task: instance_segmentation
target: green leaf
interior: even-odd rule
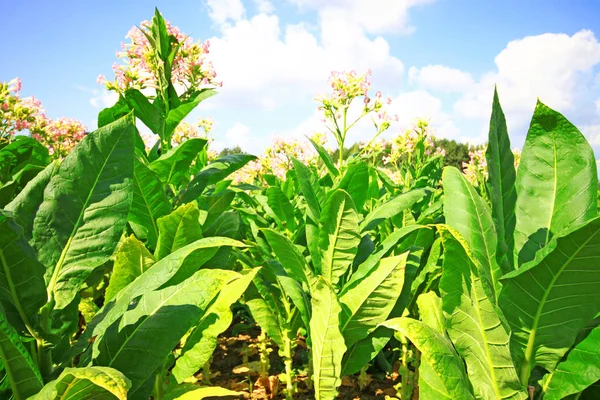
[[[358,211],[361,212],[365,203],[367,196],[367,190],[365,190],[369,184],[369,170],[367,164],[361,161],[359,161],[349,165],[337,188],[345,190],[351,196]]]
[[[341,276],[345,274],[357,253],[358,246],[361,240],[358,225],[358,215],[352,199],[345,191],[339,189],[329,194],[321,215],[319,237],[319,247],[321,250],[321,275],[332,285],[337,285]]]
[[[190,174],[188,170],[192,162],[205,147],[207,140],[199,138],[192,138],[185,141],[179,145],[171,149],[150,164],[150,168],[155,172],[161,181],[167,184],[171,184],[178,188],[182,184],[187,183]]]
[[[517,197],[515,187],[516,174],[514,163],[514,156],[510,147],[510,141],[507,129],[505,117],[499,102],[497,90],[495,88],[486,155],[488,171],[487,187],[492,206],[491,209],[498,240],[497,255],[497,261],[505,274],[514,269],[513,265],[515,217],[515,206]]]
[[[517,201],[516,206],[515,251],[515,265],[520,265],[533,259],[537,251],[548,244],[552,237],[561,235],[566,231],[597,216],[597,196],[598,183],[596,162],[593,151],[586,139],[564,116],[538,101],[524,146],[516,180]]]
[[[381,223],[387,219],[399,214],[405,210],[411,207],[418,202],[425,196],[426,192],[424,189],[416,189],[399,195],[395,197],[387,202],[380,205],[370,212],[360,225],[361,232],[369,231],[377,227]]]
[[[210,163],[199,172],[185,188],[180,191],[177,200],[178,203],[187,203],[194,200],[199,197],[207,186],[214,184],[224,179],[231,174],[241,168],[249,162],[256,159],[256,157],[248,154],[231,154],[220,158]]]
[[[444,208],[444,214],[447,224],[459,232],[473,252],[474,261],[479,270],[479,278],[483,281],[483,286],[493,303],[496,303],[496,297],[500,294],[501,285],[499,280],[503,273],[496,260],[497,239],[491,214],[487,206],[482,199],[460,171],[453,167],[446,167],[443,172]]]
[[[311,308],[309,294],[303,290],[302,283],[294,279],[288,275],[282,265],[278,262],[274,260],[267,261],[266,267],[274,276],[279,284],[285,295],[289,296],[295,306],[298,310],[305,326],[309,326],[311,315]]]
[[[105,293],[105,302],[110,301],[122,289],[132,282],[154,264],[156,260],[143,244],[132,235],[124,239],[116,251],[115,260],[112,273],[110,277],[110,281]]]
[[[296,227],[294,212],[294,208],[287,197],[279,187],[269,187],[266,191],[268,205],[281,221],[285,222],[285,227],[292,232]]]
[[[18,224],[22,227],[25,238],[30,242],[33,235],[33,230],[34,220],[38,209],[43,201],[44,191],[51,179],[58,169],[59,161],[54,161],[28,183],[25,187],[10,203],[6,205],[5,210],[10,211]]]
[[[164,118],[159,110],[150,103],[146,96],[136,89],[130,88],[125,91],[124,96],[125,101],[130,108],[134,110],[135,116],[141,120],[152,132],[158,135],[162,133],[164,122]],[[122,113],[121,107],[117,110]]]
[[[544,377],[543,387],[545,400],[560,400],[572,394],[578,393],[600,380],[600,354],[598,350],[600,347],[600,326],[597,326],[580,342],[568,352],[566,359],[559,363],[554,371]]]
[[[176,209],[170,214],[158,219],[157,223],[159,230],[158,242],[155,254],[157,259],[162,259],[176,250],[197,240],[202,238],[202,231],[199,220],[200,211],[194,203],[188,203]]]
[[[187,338],[180,357],[177,360],[175,366],[171,372],[177,381],[181,383],[203,367],[205,363],[209,361],[217,345],[217,337],[227,329],[231,324],[233,317],[230,307],[235,303],[246,290],[260,268],[257,268],[250,271],[245,275],[226,284],[220,292],[216,300],[206,311],[199,323]]]
[[[129,221],[143,228],[143,235],[147,240],[149,247],[153,248],[156,246],[159,233],[157,219],[170,213],[172,209],[162,184],[156,173],[136,157],[134,164],[133,195],[132,205],[129,215]],[[138,237],[143,237],[138,230],[134,228]]]
[[[312,348],[313,378],[315,393],[315,398],[322,400],[330,400],[336,398],[338,393],[337,389],[341,382],[341,366],[342,358],[346,350],[346,346],[339,326],[341,309],[337,296],[329,285],[323,278],[319,278],[312,293],[312,317],[310,323],[310,335]]]
[[[347,351],[344,356],[342,363],[342,376],[351,375],[357,373],[379,353],[389,341],[392,335],[393,331],[383,326],[379,326],[365,338],[358,341],[351,346],[349,346]]]
[[[127,101],[120,95],[118,101],[112,106],[108,108],[104,108],[98,115],[98,120],[97,124],[98,128],[100,128],[113,122],[125,116],[131,112],[131,109],[127,103]]]
[[[401,255],[382,259],[374,269],[366,276],[343,290],[339,297],[343,310],[341,314],[341,330],[348,348],[358,341],[365,338],[382,323],[386,320],[399,297],[404,280],[404,271],[408,252]]]
[[[309,218],[314,222],[318,222],[320,217],[320,204],[315,192],[316,178],[309,168],[304,164],[296,159],[292,158],[293,167],[299,182],[302,193],[308,206],[307,213]]]
[[[436,383],[430,387],[437,387],[442,393],[437,395],[452,399],[474,399],[470,383],[465,372],[462,359],[455,352],[451,342],[442,334],[420,321],[402,317],[387,321],[382,325],[399,332],[411,341],[421,353],[421,362],[426,364],[427,379],[435,377]]]
[[[66,368],[59,376],[56,380],[50,382],[35,396],[29,400],[110,400],[114,399],[127,400],[127,393],[131,383],[128,378],[116,369],[104,367],[91,366],[83,368]]]
[[[24,400],[41,390],[43,386],[43,382],[39,372],[30,355],[23,345],[17,333],[14,329],[8,322],[5,317],[3,310],[0,310],[0,357],[9,381],[15,400]]]
[[[214,90],[210,89],[203,89],[198,91],[192,98],[173,109],[169,111],[166,121],[166,128],[165,133],[167,137],[170,137],[176,128],[183,119],[204,100],[218,93]]]
[[[499,304],[512,329],[511,344],[514,356],[521,364],[520,380],[526,383],[534,366],[541,366],[552,372],[559,361],[573,344],[578,334],[595,316],[600,310],[600,270],[597,266],[600,261],[600,218],[597,219],[563,237],[552,240],[550,244],[536,254],[535,259],[503,277],[504,287],[499,299]]]
[[[316,150],[320,157],[331,174],[334,177],[339,175],[339,171],[336,167],[328,151],[322,146],[316,142],[309,138],[308,138],[311,143]]]
[[[510,353],[510,333],[504,325],[494,301],[490,300],[485,293],[477,268],[472,260],[471,250],[457,232],[450,227],[439,226],[444,249],[443,272],[439,285],[443,308],[447,323],[448,334],[458,352],[465,360],[468,374],[473,385],[474,391],[478,398],[493,399],[526,399],[528,395],[523,391],[524,386],[519,381]]]
[[[176,285],[146,293],[125,312],[119,320],[110,325],[102,337],[98,341],[94,357],[94,364],[116,368],[130,378],[132,382],[129,399],[147,399],[149,394],[143,385],[152,375],[189,329],[198,323],[199,319],[216,297],[223,286],[240,275],[232,271],[216,270],[200,270],[191,277]]]
[[[422,321],[439,333],[444,334],[446,329],[446,320],[443,313],[442,306],[442,299],[434,292],[426,292],[428,293],[423,293],[418,296],[416,301],[420,316]]]
[[[87,327],[77,343],[69,354],[69,359],[80,353],[88,346],[90,341],[94,336],[98,339],[104,335],[109,326],[119,319],[127,310],[131,302],[143,294],[157,289],[161,287],[167,287],[174,277],[182,276],[173,282],[180,282],[190,276],[197,270],[198,264],[193,263],[194,268],[181,275],[182,270],[189,261],[194,261],[201,258],[206,260],[213,256],[222,246],[233,247],[246,247],[243,243],[228,238],[212,237],[199,240],[178,250],[164,258],[158,261],[130,284],[122,290],[118,292],[112,300],[106,303]],[[80,363],[82,365],[90,361],[85,353]]]
[[[275,231],[270,229],[262,229],[261,231],[274,252],[276,257],[290,277],[306,284],[310,287],[313,281],[313,275],[307,265],[304,257],[289,239]]]
[[[0,213],[0,299],[9,319],[15,327],[20,327],[8,312],[13,307],[18,314],[17,321],[21,320],[27,328],[32,329],[37,318],[37,311],[48,301],[44,279],[45,268],[37,259],[33,250],[23,236],[22,230],[12,219],[8,218]]]
[[[164,400],[201,400],[206,398],[225,397],[237,396],[238,397],[244,393],[233,391],[219,387],[202,387],[192,384],[183,384],[177,386],[166,394]]]
[[[132,186],[135,126],[133,116],[128,115],[87,135],[64,160],[46,188],[43,201],[34,220],[34,243],[40,260],[47,268],[48,293],[56,300],[56,309],[62,309],[70,303],[91,271],[108,260],[112,254],[125,227],[132,199]]]

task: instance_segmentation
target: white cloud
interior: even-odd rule
[[[113,106],[117,102],[118,98],[118,94],[114,92],[103,89],[101,90],[91,90],[92,96],[89,100],[90,104],[95,108],[104,108]]]
[[[409,82],[414,83],[424,88],[435,91],[446,92],[464,92],[472,88],[475,82],[469,73],[442,65],[429,65],[421,68],[411,67],[409,71]]]
[[[244,18],[246,11],[241,1],[242,0],[206,0],[206,4],[209,10],[209,17],[218,25],[226,24],[230,20],[236,22]]]
[[[254,3],[259,13],[269,14],[273,12],[274,11],[274,7],[270,0],[254,0]]]
[[[214,143],[214,148],[220,150],[227,147],[231,148],[238,145],[244,150],[252,154],[260,154],[268,144],[268,140],[266,138],[254,136],[250,127],[240,122],[236,122],[226,130],[222,138],[217,138]]]
[[[312,9],[316,10],[323,15],[342,15],[347,19],[356,23],[370,33],[380,34],[381,33],[404,34],[413,32],[415,28],[410,25],[408,13],[410,8],[423,4],[431,3],[436,0],[321,0],[288,0],[292,3],[303,9]]]

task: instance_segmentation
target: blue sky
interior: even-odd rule
[[[211,39],[213,60],[224,85],[219,95],[207,101],[189,120],[208,115],[215,119],[214,135],[217,147],[237,144],[257,154],[276,136],[299,137],[322,129],[312,96],[327,91],[327,80],[330,70],[373,69],[373,90],[380,90],[394,99],[392,111],[398,113],[401,121],[390,129],[390,135],[408,127],[415,117],[429,117],[437,135],[475,143],[485,140],[493,87],[497,83],[514,146],[521,146],[537,98],[566,115],[584,132],[600,156],[600,10],[600,1],[515,0],[271,0],[200,0],[192,1],[159,1],[155,4],[169,21],[197,40]],[[95,81],[99,73],[110,77],[116,51],[130,27],[152,16],[154,5],[146,1],[73,1],[0,2],[4,33],[8,32],[0,65],[0,82],[19,76],[23,82],[23,96],[35,95],[43,103],[50,117],[70,116],[94,129],[97,113],[112,100]],[[371,136],[370,124],[360,124],[350,140],[366,140]]]

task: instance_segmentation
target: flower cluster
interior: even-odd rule
[[[0,83],[0,139],[8,140],[18,132],[27,131],[33,131],[38,129],[46,123],[46,117],[40,101],[33,97],[21,98],[19,94],[22,88],[22,82],[18,77],[8,82],[4,82]]]
[[[144,89],[158,87],[158,77],[164,67],[162,62],[148,40],[146,34],[150,34],[151,21],[142,21],[139,28],[134,26],[126,36],[131,42],[121,44],[121,51],[117,51],[117,57],[123,60],[122,64],[115,63],[112,68],[115,75],[114,81],[108,81],[102,74],[98,77],[97,82],[104,85],[107,89],[121,92],[129,88]],[[216,80],[216,73],[212,64],[207,58],[210,47],[209,41],[195,43],[193,39],[183,33],[176,27],[165,21],[169,35],[176,40],[180,47],[174,60],[171,75],[171,79],[174,85],[182,85],[184,89],[197,88],[203,86],[218,86],[222,85]]]
[[[71,118],[64,117],[53,120],[45,119],[43,128],[38,125],[39,129],[32,131],[32,137],[36,139],[42,144],[48,148],[50,155],[56,158],[62,158],[66,157],[79,141],[83,139],[86,133],[87,129],[81,122]]]

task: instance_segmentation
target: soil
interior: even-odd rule
[[[270,361],[269,377],[259,378],[258,367],[260,363],[260,356],[257,349],[259,328],[251,328],[234,336],[232,328],[219,337],[218,345],[213,355],[210,372],[211,376],[209,381],[211,386],[218,386],[244,393],[239,399],[257,399],[264,400],[285,399],[283,392],[286,383],[279,380],[279,374],[284,370],[283,361],[279,356],[277,346],[273,344],[269,347],[273,349],[269,355]],[[340,393],[338,399],[348,400],[361,399],[365,400],[378,399],[385,399],[386,395],[394,398],[397,392],[394,386],[400,382],[396,373],[391,376],[383,376],[379,379],[370,376],[371,382],[361,391],[359,387],[357,376],[345,376],[339,389]],[[314,399],[314,391],[308,387],[308,380],[305,371],[307,360],[307,351],[303,338],[298,338],[294,360],[294,369],[297,375],[298,387],[294,398],[299,400]],[[205,382],[203,374],[200,370],[195,376],[201,382]],[[247,363],[243,362],[246,356]]]

